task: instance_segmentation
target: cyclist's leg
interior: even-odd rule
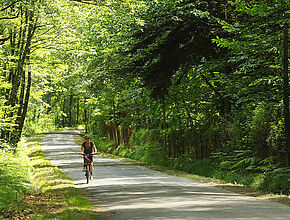
[[[90,165],[90,172],[92,175],[93,169],[93,161]]]
[[[83,165],[83,170],[85,173],[86,164],[86,160],[84,156],[83,160],[84,158]]]
[[[89,159],[91,160],[90,167],[90,172],[92,176],[93,168],[93,156],[91,154]]]

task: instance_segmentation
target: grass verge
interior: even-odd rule
[[[36,189],[34,193],[24,194],[21,200],[19,200],[12,205],[3,212],[2,219],[62,219],[66,220],[73,219],[99,219],[101,220],[106,218],[100,214],[100,210],[96,209],[91,202],[86,199],[84,194],[80,189],[76,188],[69,178],[55,166],[49,162],[43,154],[39,143],[42,135],[36,135],[27,140],[25,145],[28,151],[28,155],[30,160],[31,168],[33,172],[33,184],[35,189]]]
[[[32,185],[32,175],[31,168],[29,164],[29,158],[28,158],[24,148],[19,148],[14,152],[15,149],[11,148],[8,146],[4,149],[0,149],[0,218],[9,218],[20,211],[14,207],[14,204],[21,202],[23,194],[32,193],[34,192],[34,188]]]

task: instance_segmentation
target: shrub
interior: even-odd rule
[[[273,108],[270,104],[262,103],[261,104],[257,106],[253,113],[253,117],[251,121],[251,127],[249,136],[251,144],[252,144],[255,150],[256,156],[260,158],[264,158],[268,156],[269,147],[269,141],[267,142],[268,137],[271,129],[271,122],[274,121],[273,112]]]
[[[146,129],[141,129],[137,131],[134,131],[130,139],[130,141],[132,144],[139,145],[144,145],[144,144],[147,140],[148,134],[148,130]]]
[[[42,117],[34,120],[29,119],[25,120],[25,123],[23,129],[23,134],[27,136],[30,136],[34,134],[44,132],[48,132],[56,129],[55,122],[55,120],[52,115],[42,115]]]
[[[196,160],[194,159],[194,155],[186,154],[183,155],[175,159],[173,159],[171,166],[175,169],[181,170],[189,173],[207,177],[211,177],[213,173],[217,168],[215,163],[211,160],[207,158],[208,159]]]
[[[264,182],[261,186],[261,188],[273,193],[280,193],[288,195],[290,194],[290,168],[288,167],[286,168],[280,168],[276,169],[272,172],[268,172],[265,176]]]
[[[4,149],[0,150],[0,210],[0,214],[4,210],[11,206],[15,202],[21,200],[23,193],[29,193],[33,192],[32,179],[31,167],[29,165],[29,160],[25,152],[24,148],[19,147],[16,153],[14,153],[8,149]]]
[[[166,151],[160,146],[156,143],[149,143],[145,145],[134,146],[134,150],[132,151],[131,158],[137,160],[147,163],[158,165],[166,165],[167,163]]]

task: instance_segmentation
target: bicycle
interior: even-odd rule
[[[90,155],[95,155],[94,153],[90,154],[88,154],[82,153],[83,156],[85,160],[83,160],[87,162],[84,163],[85,170],[84,173],[85,171],[85,176],[87,181],[87,185],[89,182],[90,177],[91,179],[91,174],[89,169],[92,162],[88,157]]]

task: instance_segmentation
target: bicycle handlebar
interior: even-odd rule
[[[87,153],[81,153],[83,156],[88,155],[97,155],[97,153],[85,154]]]

